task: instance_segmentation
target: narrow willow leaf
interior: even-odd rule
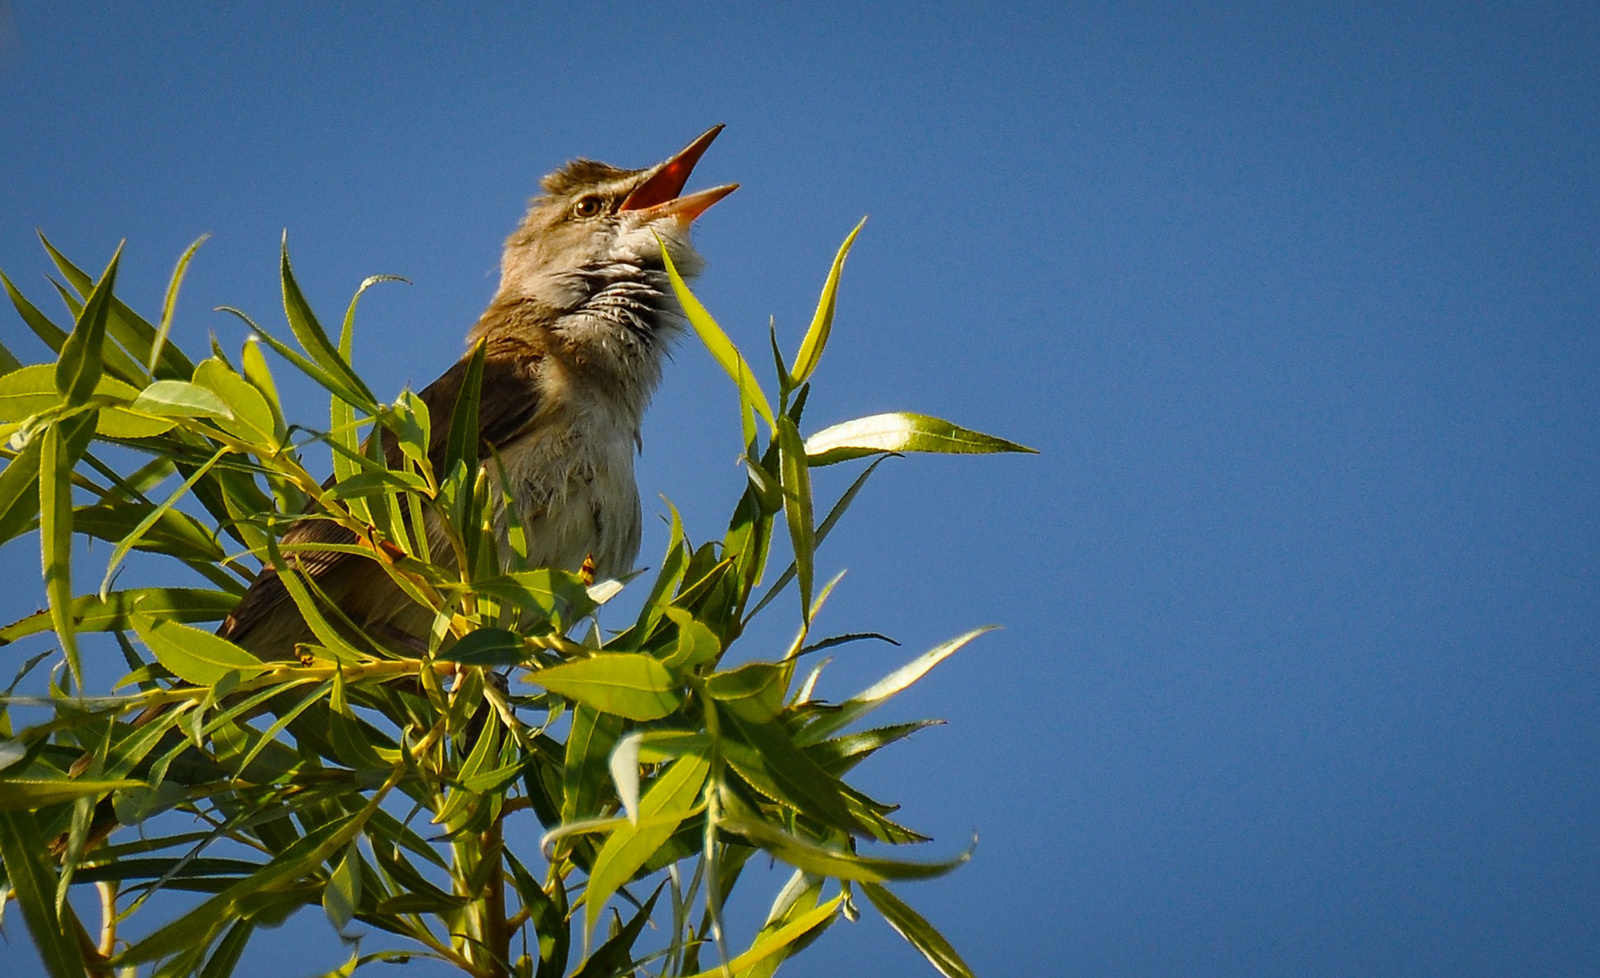
[[[252,920],[239,920],[232,925],[224,935],[199,973],[197,978],[228,978],[232,975],[256,927]]]
[[[856,882],[884,882],[893,880],[929,879],[947,874],[971,859],[971,849],[950,860],[939,862],[906,861],[864,856],[824,847],[800,838],[766,822],[744,817],[732,816],[724,819],[720,826],[722,831],[739,835],[782,861],[811,874]]]
[[[93,411],[50,426],[42,439],[40,458],[39,499],[41,560],[45,587],[55,629],[73,677],[81,691],[82,673],[78,647],[69,614],[72,597],[71,564],[72,523],[71,475],[77,460],[85,450],[94,424]]]
[[[347,363],[351,360],[353,339],[354,321],[359,301],[368,289],[378,284],[388,282],[398,282],[410,285],[410,280],[400,276],[387,274],[370,276],[362,282],[352,297],[347,309],[342,325],[338,347],[338,352]]]
[[[340,851],[360,829],[373,805],[361,812],[317,827],[279,852],[278,857],[247,878],[231,884],[226,889],[132,944],[113,959],[115,966],[133,965],[160,959],[192,946],[199,940],[208,941],[226,922],[238,918],[251,897],[281,889],[315,870],[327,859]]]
[[[243,344],[240,360],[244,378],[262,395],[272,413],[274,424],[273,432],[275,441],[281,443],[286,436],[286,422],[281,410],[278,392],[268,364],[260,348],[260,334],[251,334]]]
[[[120,244],[100,281],[95,285],[76,320],[73,330],[63,345],[56,365],[55,386],[69,405],[85,403],[93,392],[103,371],[103,351],[107,318],[121,252]]]
[[[1005,452],[1038,453],[1033,449],[1004,439],[974,431],[934,417],[906,412],[893,412],[861,418],[835,425],[814,434],[806,440],[805,449],[814,467],[885,452],[921,452],[951,454],[975,454]]]
[[[34,439],[0,471],[0,545],[28,531],[40,511],[41,495],[39,489],[39,481],[42,447],[42,440]]]
[[[30,811],[86,797],[100,797],[115,791],[143,786],[143,782],[128,780],[57,780],[0,778],[0,811]]]
[[[691,325],[714,359],[736,383],[742,397],[746,397],[771,428],[775,426],[774,413],[765,394],[749,369],[746,360],[705,308],[692,293],[677,270],[664,243],[661,243],[661,251],[672,287]]]
[[[946,978],[974,978],[973,973],[951,944],[927,921],[880,883],[862,883],[863,892],[891,926],[924,955],[931,964]]]
[[[85,978],[84,962],[75,935],[68,933],[57,913],[54,898],[57,880],[56,874],[48,861],[49,849],[31,812],[0,812],[0,859],[6,871],[11,892],[19,904],[36,949],[51,978]]]
[[[8,277],[0,272],[0,281],[3,285],[8,296],[21,317],[29,327],[47,346],[53,352],[58,353],[69,334],[54,323],[26,298]]]
[[[285,313],[292,332],[312,359],[336,384],[331,390],[368,414],[376,414],[378,401],[330,341],[296,282],[291,267],[285,234],[282,242],[280,266]]]
[[[361,862],[356,842],[352,841],[332,873],[324,889],[322,903],[327,916],[337,931],[342,932],[348,927],[361,900]]]
[[[190,373],[188,362],[175,348],[168,348],[167,342],[179,292],[190,262],[200,246],[209,238],[209,234],[203,234],[190,245],[179,258],[172,275],[164,298],[161,317],[151,344],[146,365],[149,372],[154,376],[166,378],[180,378]]]
[[[561,822],[569,823],[597,815],[601,812],[598,803],[609,756],[622,731],[624,720],[620,715],[602,712],[580,702],[573,711],[572,723],[565,749],[565,760],[562,770],[562,789]]]
[[[867,220],[864,216],[849,234],[838,250],[824,285],[814,316],[797,354],[792,382],[797,385],[807,380],[816,368],[829,337],[834,316],[839,277],[850,249]]]
[[[637,824],[624,824],[611,834],[595,860],[584,895],[586,929],[591,934],[608,901],[617,888],[627,882],[672,835],[694,807],[710,770],[710,759],[700,754],[689,754],[677,760],[652,784],[639,803]]]
[[[585,659],[574,660],[529,673],[525,679],[559,695],[593,707],[598,710],[640,721],[658,719],[671,713],[681,704],[682,692],[666,668],[655,657],[638,653],[601,653]]]
[[[616,978],[637,973],[632,948],[642,930],[650,921],[653,908],[663,888],[659,885],[656,890],[629,922],[614,934],[573,974],[571,978]]]
[[[750,949],[727,962],[726,969],[719,967],[696,973],[688,978],[720,978],[728,974],[740,974],[772,955],[784,950],[818,927],[831,924],[844,898],[839,896],[796,918],[770,934],[756,941]]]
[[[765,939],[789,923],[815,910],[821,900],[822,880],[796,869],[776,898],[765,922],[751,946],[760,947]],[[807,934],[803,942],[797,942],[795,947],[786,947],[738,973],[737,978],[771,978],[781,964],[801,947],[815,938],[816,934]]]
[[[783,488],[784,509],[792,543],[800,593],[802,621],[809,625],[812,605],[814,567],[815,533],[812,492],[806,451],[796,427],[788,416],[778,418],[777,440],[781,450],[781,469]]]
[[[195,685],[208,686],[215,684],[231,671],[248,679],[272,668],[241,647],[215,634],[169,620],[160,620],[140,610],[131,615],[131,622],[144,643],[162,664],[174,674]]]
[[[797,734],[796,742],[803,746],[816,743],[870,712],[892,697],[915,683],[935,666],[980,635],[993,630],[994,625],[973,630],[937,646],[840,705],[839,709],[823,716]]]
[[[0,375],[4,375],[21,368],[22,364],[11,352],[4,344],[0,344]]]

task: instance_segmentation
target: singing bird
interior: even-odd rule
[[[484,346],[479,419],[482,457],[502,463],[526,536],[531,565],[576,570],[590,557],[599,576],[618,576],[631,569],[640,542],[641,512],[633,465],[643,415],[659,380],[668,345],[682,329],[683,315],[670,287],[661,250],[663,241],[681,275],[694,276],[704,264],[689,242],[692,222],[738,184],[681,195],[692,169],[722,128],[719,124],[664,162],[645,169],[623,169],[587,159],[573,160],[547,176],[522,222],[505,243],[498,290],[467,336],[469,353],[420,393],[432,419],[430,459],[441,474],[450,419],[474,348]],[[381,638],[422,645],[432,615],[405,596],[372,560],[348,552],[311,550],[297,553],[298,564],[349,619]],[[218,633],[265,658],[289,658],[312,635],[280,580],[267,566]],[[284,533],[283,544],[353,543],[352,533],[330,520],[303,519]],[[390,446],[391,465],[398,465],[398,449]]]

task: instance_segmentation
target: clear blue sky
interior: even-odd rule
[[[356,359],[380,393],[427,382],[452,359],[492,288],[499,247],[541,174],[572,155],[645,166],[717,121],[729,125],[692,185],[745,185],[701,220],[702,298],[747,350],[762,351],[769,314],[793,349],[834,247],[862,213],[872,216],[847,269],[836,332],[810,413],[814,425],[899,407],[941,415],[1039,447],[1040,457],[899,460],[885,467],[821,557],[824,570],[851,569],[822,625],[890,632],[906,646],[845,649],[824,684],[842,697],[917,651],[983,622],[1006,625],[939,669],[899,709],[950,720],[862,771],[946,855],[980,832],[975,860],[951,878],[904,890],[985,975],[1579,975],[1600,961],[1600,470],[1600,8],[1582,4],[1420,5],[843,5],[834,11],[639,5],[165,6],[24,3],[0,15],[0,267],[44,303],[48,265],[32,229],[97,268],[125,236],[124,296],[151,310],[182,247],[206,231],[176,326],[186,343],[243,338],[223,302],[277,322],[274,254],[284,227],[310,298],[333,318],[366,274],[409,276],[365,299]],[[731,390],[700,348],[684,343],[651,413],[640,475],[645,498],[672,497],[699,538],[716,534],[739,486]],[[877,919],[837,929],[788,969],[797,975],[933,973]],[[308,975],[341,959],[319,916],[269,934],[245,975]],[[5,557],[7,618],[33,609],[36,560],[24,546]],[[30,951],[14,916],[0,971],[27,973]],[[0,334],[17,352],[42,356],[13,318]]]

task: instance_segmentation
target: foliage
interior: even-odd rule
[[[252,334],[235,358],[216,345],[198,362],[169,339],[174,303],[194,246],[180,260],[157,323],[141,318],[114,295],[118,258],[93,279],[46,243],[73,326],[60,328],[1,276],[25,324],[57,354],[56,362],[25,366],[0,347],[0,426],[8,463],[0,475],[0,544],[37,528],[49,609],[0,629],[0,644],[53,632],[61,653],[43,697],[17,694],[21,679],[53,651],[26,663],[0,703],[0,852],[8,891],[52,976],[231,974],[255,932],[317,903],[351,944],[357,922],[392,939],[393,950],[353,954],[333,975],[373,962],[432,956],[474,976],[767,975],[857,905],[860,893],[946,976],[969,973],[958,954],[887,885],[944,874],[969,856],[920,862],[858,852],[858,840],[898,846],[925,840],[844,779],[856,764],[925,723],[847,730],[976,635],[969,633],[931,650],[864,692],[835,704],[815,697],[818,667],[802,673],[804,653],[861,636],[812,640],[808,625],[832,585],[816,585],[813,555],[885,454],[906,451],[1016,451],[1026,448],[915,414],[887,415],[800,436],[808,386],[831,329],[837,280],[854,233],[840,250],[792,372],[773,343],[778,381],[774,404],[725,333],[670,271],[693,328],[739,387],[747,485],[722,540],[692,545],[679,520],[635,620],[604,638],[596,613],[623,585],[524,564],[521,532],[493,459],[478,462],[471,410],[435,419],[410,392],[380,404],[348,362],[359,290],[336,338],[325,331],[297,286],[285,247],[280,277],[292,344],[244,317]],[[427,648],[396,648],[354,626],[299,568],[305,546],[278,543],[292,521],[332,519],[357,537],[347,549],[374,563],[435,617]],[[256,560],[276,568],[317,639],[293,661],[267,661],[197,625],[222,619],[249,585]],[[749,946],[731,947],[721,928],[721,904],[760,852],[794,870]],[[751,618],[793,582],[799,595],[800,630],[781,658],[732,664],[727,655]],[[327,431],[289,425],[262,344],[331,394]],[[133,550],[175,559],[207,585],[119,586],[119,571]],[[876,457],[819,522],[809,469],[862,456]],[[108,696],[90,694],[79,636],[119,648],[128,668]],[[96,591],[74,593],[75,538],[113,544]],[[780,513],[795,559],[762,591]],[[436,472],[428,461],[429,428],[451,425],[449,465]],[[418,528],[430,509],[446,529],[449,552],[432,552]],[[321,483],[302,457],[314,444],[331,450],[334,478]],[[68,894],[97,890],[101,919],[93,931]],[[402,447],[401,467],[387,466],[377,428]],[[161,917],[128,939],[127,917]],[[538,848],[507,840],[537,824]],[[198,903],[162,899],[181,891],[205,895]],[[13,731],[12,713],[42,718]]]

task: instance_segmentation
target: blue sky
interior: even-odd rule
[[[846,270],[836,329],[808,414],[814,426],[893,408],[929,412],[1039,447],[1040,457],[898,460],[884,467],[821,556],[824,570],[850,569],[822,625],[893,633],[905,646],[843,650],[824,685],[843,697],[919,650],[981,623],[1005,625],[940,668],[897,709],[949,719],[861,772],[946,854],[980,833],[975,860],[950,878],[904,890],[984,975],[1546,975],[1586,973],[1600,954],[1600,510],[1600,57],[1600,8],[1566,5],[842,5],[834,9],[613,5],[155,7],[23,3],[0,13],[0,266],[43,304],[50,291],[35,226],[81,263],[99,268],[125,237],[122,295],[153,311],[178,253],[205,231],[175,327],[187,344],[243,339],[219,303],[277,322],[275,251],[286,228],[305,291],[332,319],[367,274],[408,276],[364,299],[355,357],[379,393],[428,382],[451,361],[493,288],[499,248],[543,172],[577,154],[637,167],[657,161],[715,122],[728,124],[690,185],[744,184],[700,221],[701,298],[746,349],[761,351],[769,314],[793,350],[836,244],[864,213],[870,219]],[[740,486],[732,391],[700,348],[682,344],[648,421],[639,479],[646,500],[670,496],[699,538],[716,534]],[[886,926],[872,917],[832,932],[784,973],[932,973]],[[246,975],[310,974],[341,959],[320,917],[266,935]],[[36,559],[25,545],[3,554],[8,617],[33,610]],[[17,919],[0,970],[34,968]],[[14,319],[0,333],[24,359],[43,356]],[[306,388],[307,422],[326,406]]]

